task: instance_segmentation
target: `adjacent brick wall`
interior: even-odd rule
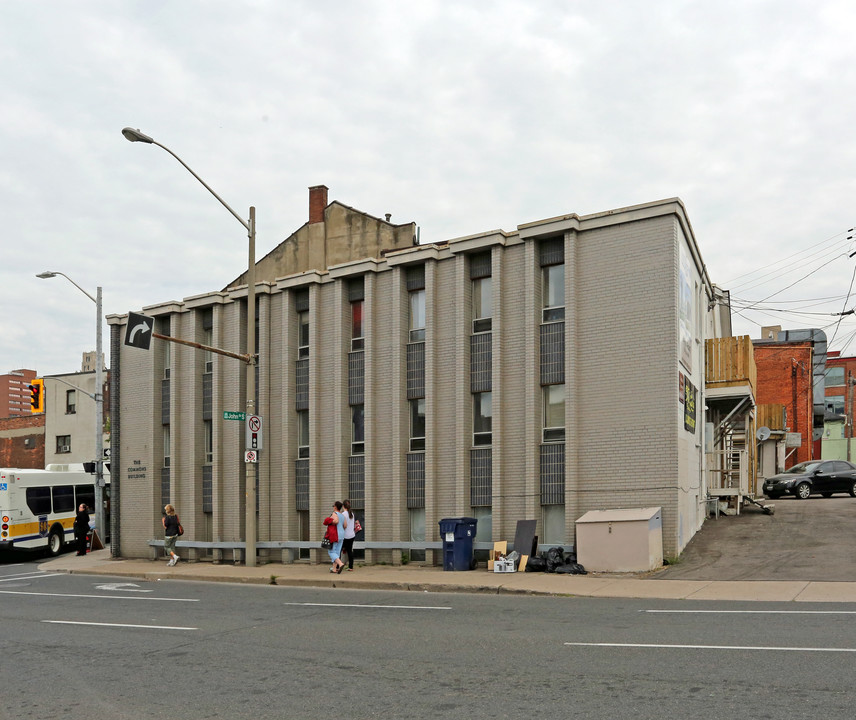
[[[24,468],[43,469],[45,465],[45,418],[44,414],[27,416],[13,417],[0,419],[0,467],[9,468]]]
[[[760,405],[777,403],[785,406],[787,417],[787,430],[802,434],[802,445],[786,459],[786,469],[798,463],[812,459],[813,402],[812,361],[813,345],[801,343],[777,343],[773,344],[755,344],[754,353],[757,370],[756,402]]]

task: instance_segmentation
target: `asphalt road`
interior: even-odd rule
[[[792,603],[721,603],[332,590],[181,582],[149,582],[40,572],[34,563],[0,565],[0,626],[3,630],[0,676],[0,720],[35,717],[137,720],[152,718],[430,718],[611,717],[658,718],[852,718],[852,668],[856,655],[856,605],[834,604],[798,608]]]
[[[741,511],[741,515],[708,520],[686,547],[678,563],[654,574],[657,579],[684,580],[785,580],[810,581],[856,581],[856,498],[837,495],[831,498],[813,497],[806,500],[784,497],[765,503],[775,507],[771,516],[752,506]]]

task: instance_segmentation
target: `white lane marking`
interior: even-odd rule
[[[641,610],[640,612],[656,614],[798,614],[821,615],[833,615],[837,614],[846,615],[856,615],[856,611],[847,611],[839,610],[827,611],[805,610]]]
[[[46,577],[52,577],[60,575],[60,573],[50,573],[50,574],[35,572],[28,573],[24,573],[16,575],[7,575],[0,578],[0,582],[25,580],[28,579],[36,579]]]
[[[43,620],[42,623],[73,625],[106,627],[133,628],[175,630],[179,630],[192,631],[199,629],[195,627],[171,626],[131,624],[105,623],[53,620]]]
[[[565,642],[564,646],[579,646],[613,648],[642,648],[665,649],[691,649],[714,650],[747,650],[770,651],[809,652],[839,652],[856,653],[856,648],[823,648],[801,647],[761,646],[736,646],[702,645],[658,644],[632,643],[597,643],[575,642]]]
[[[152,601],[198,602],[200,599],[174,598],[144,597],[130,596],[115,596],[88,594],[45,593],[37,592],[14,591],[0,590],[0,594],[25,595],[53,597],[72,598],[88,598],[129,600]]]
[[[111,584],[104,584],[96,585],[95,588],[99,590],[131,592],[138,592],[149,593],[154,591],[150,589],[142,589],[137,585],[133,583],[113,583]]]
[[[300,606],[323,607],[359,608],[374,609],[390,609],[443,610],[451,610],[451,607],[433,606],[412,606],[390,605],[355,604],[333,603],[314,603],[306,602],[302,603],[292,602],[287,602],[283,605]]]

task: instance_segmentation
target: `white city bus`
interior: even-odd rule
[[[65,543],[73,541],[73,524],[78,506],[83,503],[92,511],[95,504],[95,476],[71,465],[49,465],[47,470],[29,469],[0,469],[0,550],[25,549],[47,549],[51,555],[59,554]]]

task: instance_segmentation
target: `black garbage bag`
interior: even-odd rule
[[[525,568],[525,572],[545,572],[547,569],[547,563],[546,558],[542,555],[529,557]]]
[[[565,563],[564,558],[564,554],[561,548],[555,547],[548,550],[546,554],[546,570],[548,573],[552,573],[556,572],[557,568],[563,566]]]
[[[571,562],[556,568],[555,572],[562,574],[572,574],[576,575],[587,574],[587,572],[582,565],[575,562]]]

